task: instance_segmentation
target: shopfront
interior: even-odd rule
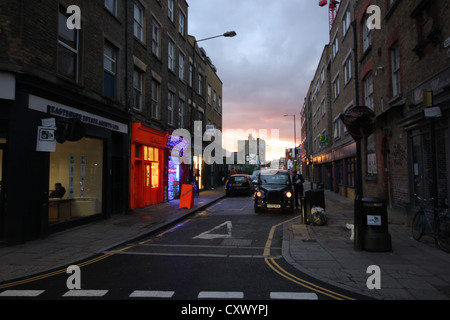
[[[128,161],[128,122],[126,113],[115,115],[102,111],[105,106],[78,96],[64,97],[58,92],[46,91],[41,94],[33,87],[26,91],[17,90],[14,100],[0,103],[1,108],[0,117],[0,170],[1,182],[0,207],[1,241],[11,245],[46,237],[52,233],[100,219],[107,218],[116,213],[123,213],[127,211],[126,202],[128,169],[125,165]],[[83,129],[83,134],[73,141],[56,142],[55,134],[61,123],[70,122],[77,118]],[[42,141],[51,146],[49,150],[41,149]],[[44,124],[53,130],[40,130]]]
[[[131,160],[130,183],[130,209],[142,208],[151,205],[162,203],[167,197],[167,183],[168,163],[166,153],[166,147],[168,134],[145,126],[140,123],[133,123],[131,136]]]

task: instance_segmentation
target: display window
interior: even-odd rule
[[[48,218],[49,224],[60,223],[95,215],[102,213],[103,191],[104,144],[103,140],[91,138],[84,138],[77,142],[66,142],[63,144],[57,144],[56,152],[50,154],[50,168],[49,185],[51,189],[49,193],[49,207]]]

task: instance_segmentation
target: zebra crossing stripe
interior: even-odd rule
[[[0,292],[0,297],[37,297],[46,291],[44,290],[8,290],[1,293]]]
[[[85,298],[90,297],[101,297],[105,296],[108,292],[108,290],[71,290],[69,291],[62,296],[65,297],[81,297]]]
[[[276,300],[318,300],[318,298],[317,294],[313,293],[301,292],[271,292],[270,294],[270,298]]]
[[[199,293],[198,298],[201,299],[243,299],[244,297],[244,293],[242,292],[211,292],[203,291]]]
[[[175,293],[174,291],[134,291],[130,296],[130,298],[172,298]]]

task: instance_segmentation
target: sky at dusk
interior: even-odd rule
[[[300,112],[323,50],[329,39],[328,7],[319,7],[317,0],[188,0],[189,8],[189,33],[199,40],[233,30],[237,32],[237,36],[233,38],[222,37],[202,42],[198,45],[204,48],[218,70],[218,74],[223,82],[223,134],[234,132],[234,140],[247,138],[238,134],[240,129],[246,135],[252,128],[257,134],[262,130],[268,130],[267,137],[268,151],[283,156],[284,146],[292,148],[294,144],[294,117],[284,117],[285,114],[296,115],[297,144],[301,143]],[[279,141],[271,142],[271,133],[279,129]],[[231,142],[224,141],[225,149],[230,150]],[[267,158],[273,158],[272,154]]]

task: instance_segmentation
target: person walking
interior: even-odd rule
[[[294,170],[293,173],[293,178],[292,180],[294,185],[295,203],[296,209],[299,209],[299,203],[301,202],[300,200],[303,195],[304,190],[303,185],[303,184],[305,181],[304,176],[303,178],[302,174],[298,174],[296,170]]]

